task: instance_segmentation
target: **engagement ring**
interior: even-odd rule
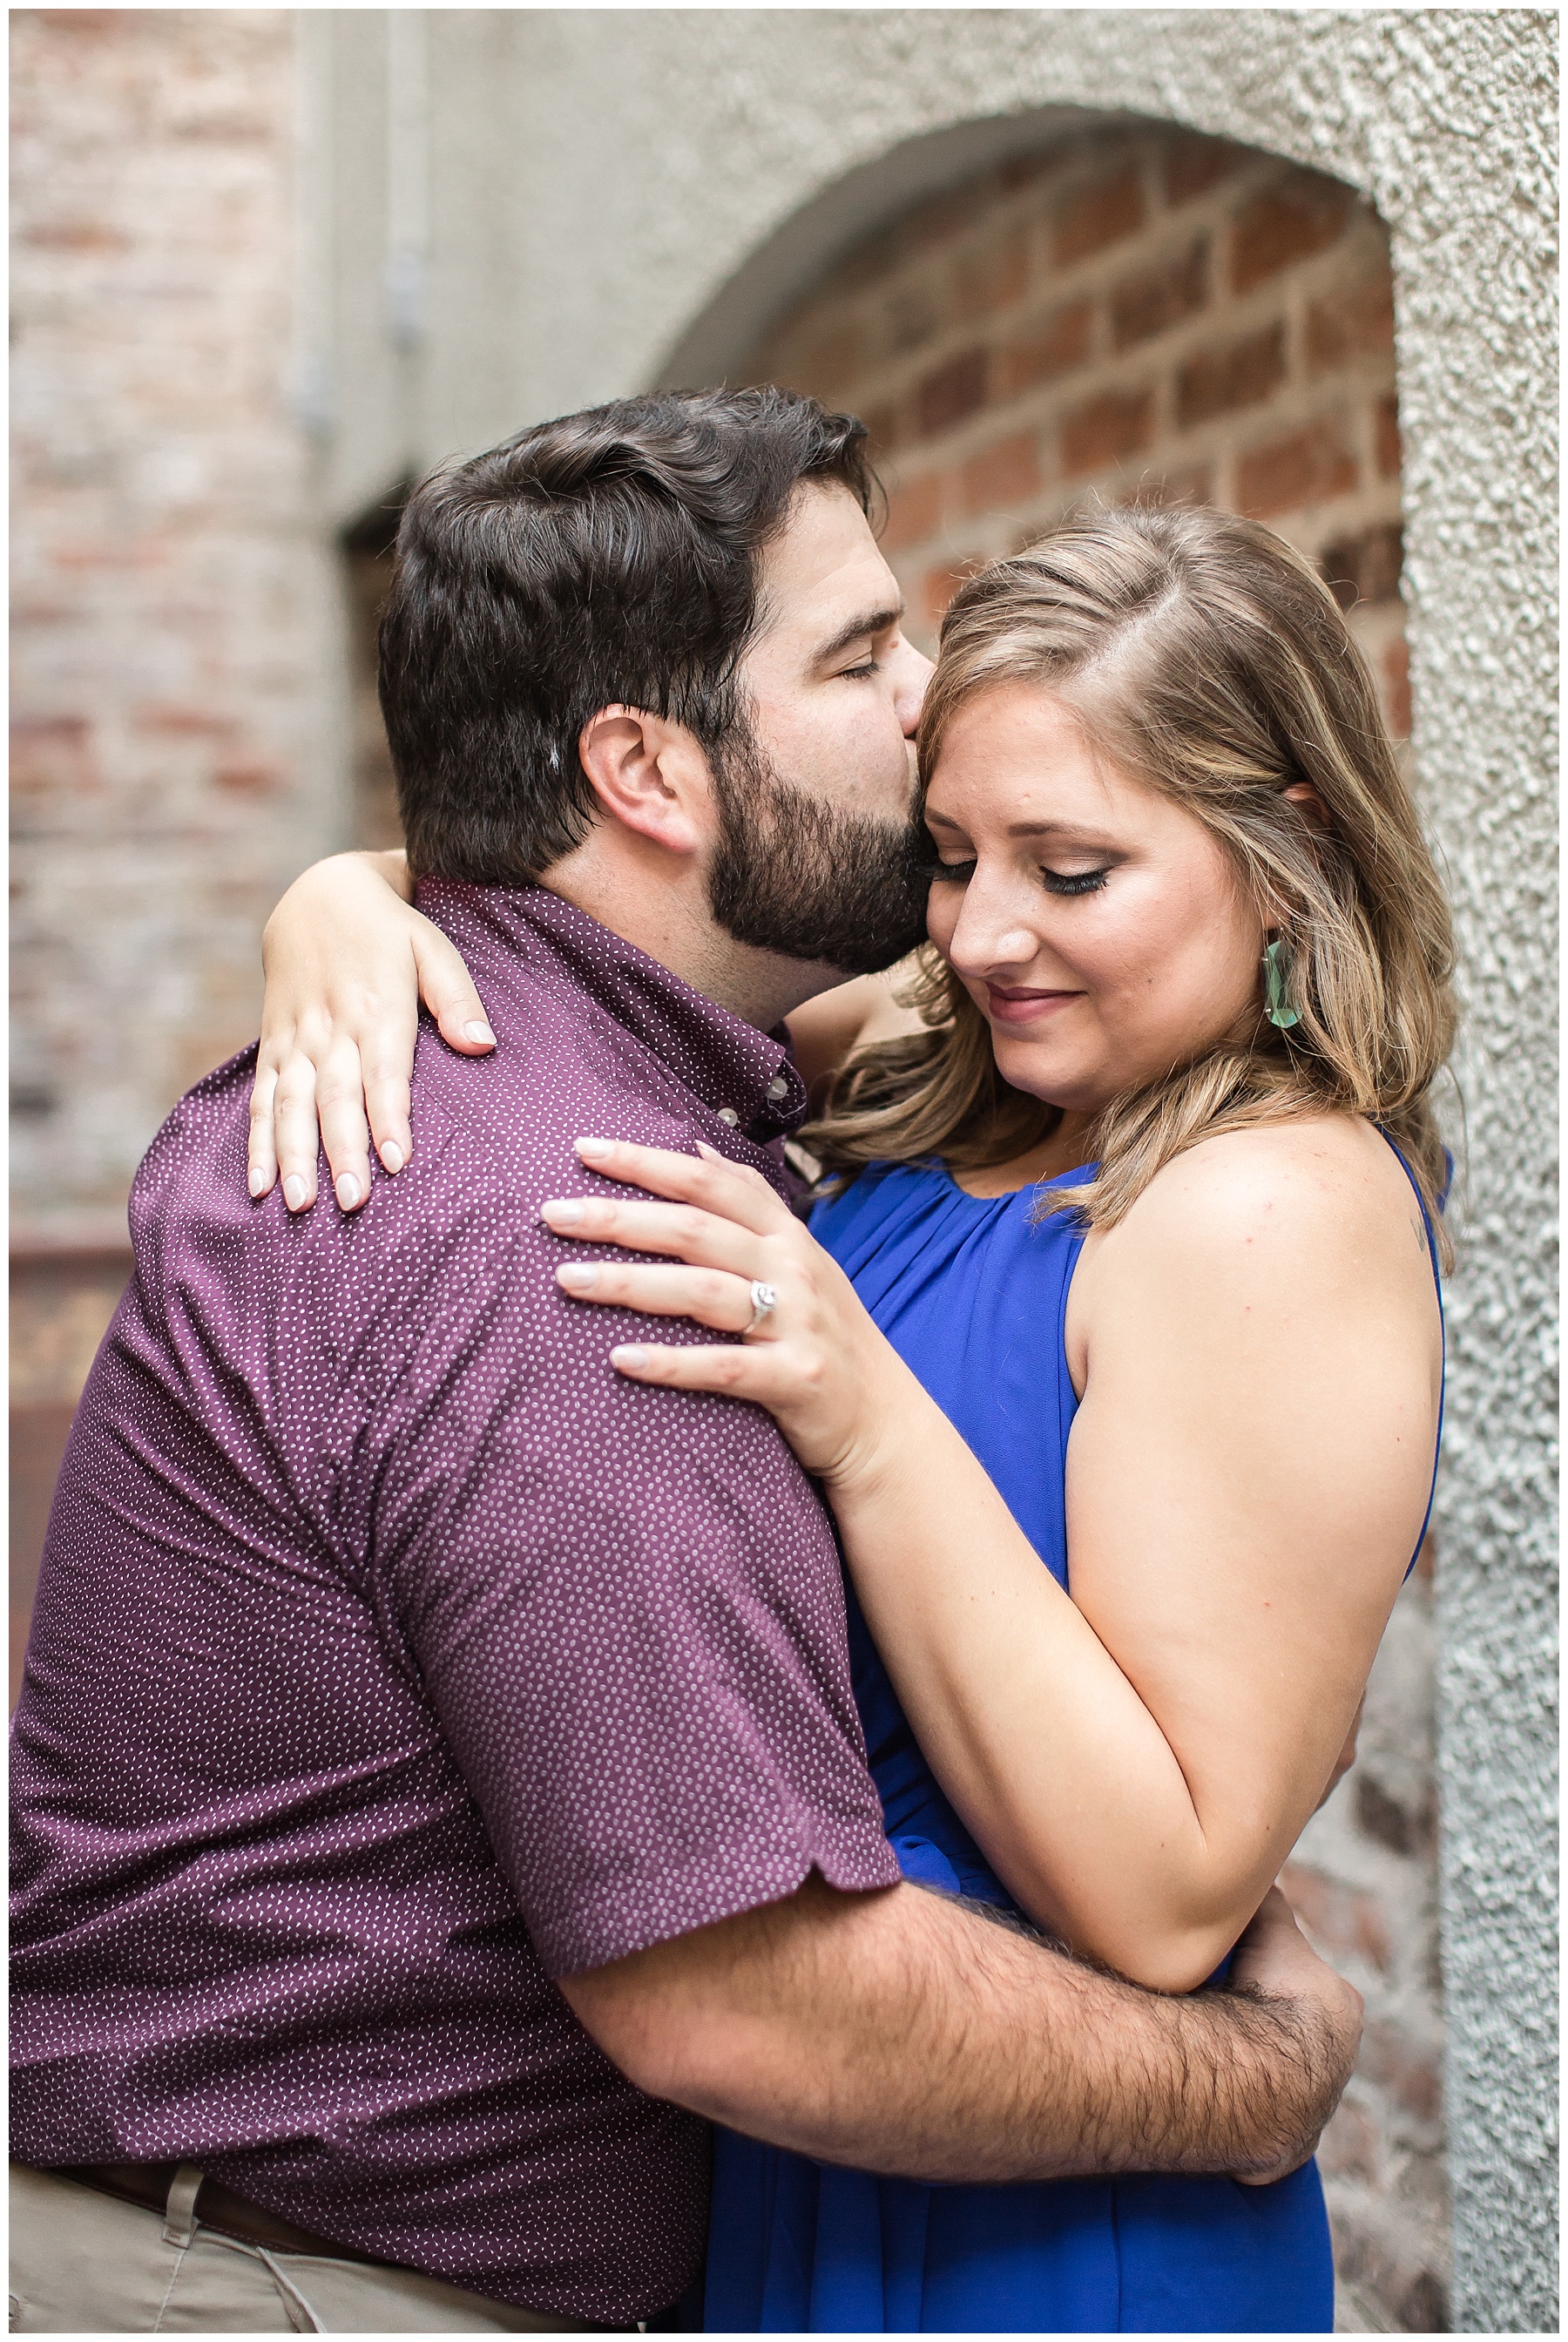
[[[750,1286],[752,1315],[744,1332],[748,1335],[754,1332],[773,1312],[777,1303],[776,1290],[766,1283],[754,1280]]]

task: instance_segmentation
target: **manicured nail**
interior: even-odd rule
[[[699,1141],[696,1144],[696,1150],[699,1156],[706,1160],[716,1163],[724,1163],[727,1159],[717,1150],[706,1143]]]
[[[298,1175],[292,1175],[284,1182],[284,1192],[286,1204],[291,1212],[299,1210],[305,1204],[306,1197],[306,1188],[305,1179]]]
[[[592,1162],[604,1159],[612,1153],[613,1143],[598,1137],[579,1137],[574,1143],[576,1151],[582,1159]]]
[[[494,1046],[495,1037],[488,1024],[481,1020],[473,1020],[463,1026],[464,1037],[472,1044],[479,1046]]]
[[[388,1174],[395,1176],[404,1166],[404,1157],[398,1146],[391,1141],[385,1143],[379,1150],[380,1159]]]
[[[556,1269],[557,1281],[564,1287],[573,1291],[584,1292],[593,1288],[599,1281],[599,1270],[595,1266],[585,1264],[565,1264]]]
[[[345,1174],[341,1176],[335,1181],[335,1190],[339,1207],[345,1212],[353,1209],[359,1204],[361,1192],[358,1181],[353,1176]]]
[[[550,1226],[569,1226],[581,1221],[584,1215],[584,1206],[581,1202],[570,1199],[546,1201],[541,1207],[541,1215]]]
[[[253,1198],[258,1197],[265,1192],[268,1184],[266,1173],[259,1166],[253,1166],[248,1171],[247,1179],[248,1190]]]
[[[635,1371],[644,1367],[647,1355],[643,1347],[636,1346],[621,1346],[613,1349],[610,1355],[612,1362],[616,1367],[630,1371]]]

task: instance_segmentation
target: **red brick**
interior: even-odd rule
[[[1339,238],[1348,216],[1352,199],[1349,190],[1329,180],[1296,175],[1260,192],[1243,209],[1233,225],[1232,284],[1239,294],[1292,264],[1325,249]]]
[[[1147,390],[1129,391],[1108,390],[1066,414],[1060,427],[1063,471],[1070,475],[1088,474],[1105,468],[1148,445],[1153,420],[1153,394]]]
[[[1059,267],[1072,265],[1135,232],[1144,224],[1144,202],[1141,172],[1131,164],[1108,175],[1065,194],[1057,210],[1054,236],[1054,256]]]
[[[1382,1911],[1374,1897],[1333,1879],[1313,1867],[1293,1861],[1285,1865],[1280,1882],[1304,1930],[1327,1956],[1360,1955],[1385,1973],[1392,1963],[1392,1949]]]
[[[923,582],[923,598],[929,623],[934,626],[939,625],[954,596],[974,572],[974,564],[944,565],[928,571]]]
[[[901,421],[899,408],[892,402],[875,407],[858,410],[867,430],[870,450],[874,460],[899,445],[901,436]]]
[[[884,310],[885,339],[888,349],[895,355],[912,352],[934,338],[944,320],[936,290],[929,282],[920,281],[898,288],[886,302]]]
[[[1375,455],[1379,475],[1384,478],[1398,477],[1402,463],[1402,451],[1395,395],[1388,394],[1379,399],[1374,415]]]
[[[1358,2070],[1368,2080],[1391,2092],[1408,2112],[1423,2122],[1433,2121],[1441,2111],[1442,2080],[1439,2058],[1393,2022],[1369,2022],[1365,2027]]]
[[[1236,475],[1238,508],[1252,516],[1263,517],[1311,505],[1354,487],[1358,475],[1355,461],[1336,425],[1321,419],[1247,451],[1238,461]]]
[[[1207,237],[1201,237],[1178,255],[1164,255],[1157,263],[1124,280],[1113,289],[1110,299],[1113,342],[1119,351],[1158,335],[1206,306],[1209,290],[1209,246]]]
[[[1214,477],[1212,467],[1205,465],[1184,466],[1143,478],[1117,497],[1117,504],[1129,506],[1150,505],[1160,507],[1207,505],[1213,500]]]
[[[857,323],[847,321],[809,344],[794,371],[793,386],[818,396],[835,392],[853,380],[863,361],[863,338]]]
[[[920,475],[891,490],[888,498],[888,516],[882,538],[884,551],[895,552],[932,535],[941,523],[943,475],[934,469]]]
[[[971,513],[1003,510],[1030,500],[1039,492],[1041,478],[1037,442],[1034,432],[1022,432],[995,443],[970,459],[964,466],[962,482],[964,508]]]
[[[988,171],[934,195],[904,216],[896,231],[901,250],[913,255],[940,246],[971,225],[978,215],[994,205],[1001,184],[995,172]]]
[[[292,776],[286,769],[277,765],[254,760],[235,760],[220,766],[214,772],[214,781],[221,790],[244,797],[263,797],[283,794],[291,787]]]
[[[1323,2175],[1337,2181],[1358,2181],[1365,2185],[1374,2184],[1379,2177],[1378,2140],[1376,2127],[1366,2110],[1347,2098],[1340,2104],[1323,2134],[1317,2157]]]
[[[1023,295],[1029,279],[1029,241],[1025,228],[1018,225],[960,255],[954,263],[953,283],[954,309],[964,320],[990,315],[1016,302]]]
[[[1398,600],[1403,558],[1403,535],[1399,522],[1377,525],[1353,537],[1338,540],[1324,549],[1319,559],[1323,572],[1343,609]]]
[[[1403,636],[1388,646],[1382,662],[1386,717],[1391,736],[1401,741],[1410,738],[1413,727],[1413,712],[1408,646]],[[1424,1541],[1417,1556],[1416,1574],[1430,1581],[1433,1574],[1434,1543],[1430,1536]]]
[[[917,398],[919,422],[923,433],[934,435],[953,426],[984,405],[987,396],[989,368],[987,352],[974,346],[951,358],[920,382]]]
[[[1243,158],[1243,150],[1227,141],[1184,135],[1168,145],[1164,162],[1163,183],[1166,201],[1175,205],[1203,193],[1235,170]]]
[[[1262,402],[1284,380],[1287,370],[1283,321],[1277,321],[1262,331],[1231,345],[1200,350],[1181,367],[1177,379],[1176,400],[1178,422],[1185,428]]]
[[[1007,344],[997,355],[1002,395],[1009,396],[1055,379],[1085,362],[1090,353],[1094,303],[1086,296],[1062,306]]]
[[[1035,185],[1057,173],[1061,166],[1060,156],[1056,153],[1016,157],[1000,165],[997,181],[1004,193],[1013,194]]]
[[[1306,354],[1310,372],[1321,373],[1364,355],[1386,355],[1393,349],[1393,282],[1385,272],[1356,284],[1333,289],[1312,304],[1306,320]]]

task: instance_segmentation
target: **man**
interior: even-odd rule
[[[1287,2168],[1307,2151],[1345,2077],[1358,2029],[1354,2001],[1276,1909],[1240,1965],[1252,1995],[1164,2001],[904,1882],[884,1837],[848,1682],[836,1549],[824,1514],[760,1412],[625,1384],[607,1367],[614,1326],[572,1309],[554,1282],[544,1197],[593,1186],[571,1142],[594,1130],[672,1146],[697,1140],[783,1176],[776,1142],[802,1116],[804,1094],[778,1029],[813,992],[897,958],[920,931],[911,850],[911,735],[924,671],[866,519],[864,434],[774,392],[630,401],[525,434],[437,475],[412,497],[400,534],[382,690],[420,899],[480,979],[498,1048],[476,1066],[427,1030],[414,1066],[417,1143],[405,1168],[339,1168],[354,1218],[285,1208],[275,1194],[245,1200],[248,1052],[185,1100],[138,1176],[131,1209],[137,1272],[83,1396],[48,1537],[15,1741],[15,2245],[21,2324],[454,2329],[675,2322],[701,2271],[707,2117],[814,2156],[919,2178],[1004,2180],[1116,2170]],[[285,1149],[288,1207],[309,1187]]]

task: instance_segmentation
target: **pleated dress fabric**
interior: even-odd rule
[[[1333,2294],[1329,2231],[1315,2164],[1269,2187],[1251,2188],[1223,2177],[1094,2179],[1015,2186],[928,2186],[843,2170],[720,2131],[716,2139],[705,2313],[709,2331],[1306,2332],[1333,2330]],[[850,1275],[870,1314],[983,1463],[1045,1566],[1065,1586],[1064,1454],[1077,1404],[1065,1365],[1064,1316],[1083,1237],[1071,1214],[1034,1218],[1035,1189],[988,1200],[968,1196],[941,1167],[903,1166],[867,1174],[814,1215],[813,1230]],[[1009,1909],[1014,1907],[926,1767],[849,1589],[853,1680],[888,1832],[905,1877]]]

